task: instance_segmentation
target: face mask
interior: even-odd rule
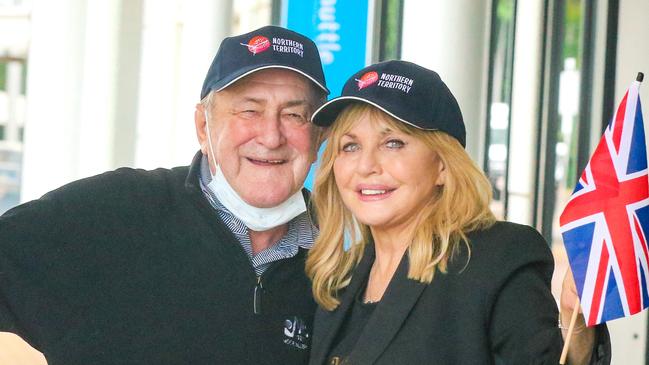
[[[216,161],[212,146],[207,111],[205,114],[209,148],[212,160],[215,166],[216,171],[207,187],[228,210],[228,211],[240,220],[251,230],[256,231],[265,231],[282,225],[288,222],[300,214],[306,211],[306,205],[302,194],[299,190],[282,203],[277,206],[268,208],[259,208],[251,205],[244,201],[231,186],[226,179]]]

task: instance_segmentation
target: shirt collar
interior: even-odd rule
[[[287,233],[275,246],[283,247],[294,246],[309,250],[313,245],[319,231],[312,221],[308,211],[302,213],[288,222],[288,228]],[[229,229],[236,234],[244,233],[245,225],[225,207],[207,187],[212,180],[212,177],[207,157],[203,155],[200,165],[200,172],[199,181],[201,189],[213,208],[222,213],[227,214],[229,219],[225,222]]]

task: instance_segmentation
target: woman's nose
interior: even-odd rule
[[[363,149],[360,153],[360,157],[358,161],[357,169],[358,173],[365,175],[369,175],[380,172],[380,163],[378,154],[376,150],[368,148],[369,149]]]

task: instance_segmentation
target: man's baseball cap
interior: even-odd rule
[[[271,68],[282,68],[297,72],[311,80],[320,88],[329,94],[326,84],[318,50],[314,42],[299,33],[283,28],[275,26],[266,26],[246,34],[225,38],[222,42],[205,78],[201,92],[201,100],[212,90],[220,91],[240,79],[256,71]]]
[[[455,98],[447,86],[436,72],[407,61],[387,61],[369,66],[359,71],[346,81],[341,96],[333,99],[321,106],[314,114],[312,118],[314,124],[326,127],[331,125],[346,106],[356,102],[364,102],[374,106],[402,122],[423,130],[437,130],[445,132],[454,137],[465,147],[466,141],[466,132],[461,111]]]

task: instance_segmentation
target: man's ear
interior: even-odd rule
[[[318,157],[318,153],[324,142],[329,136],[331,128],[325,127],[320,127],[314,125],[311,127],[315,129],[313,133],[314,137],[314,154],[313,161],[310,163],[315,163]]]
[[[328,139],[331,133],[332,128],[330,127],[321,127],[320,137],[318,143],[319,148],[324,142],[327,138]]]
[[[319,150],[322,145],[325,141],[327,138],[328,140],[331,131],[331,127],[323,127],[315,126],[314,124],[314,128],[316,128],[315,135],[315,142],[316,150]]]
[[[201,150],[204,155],[208,155],[209,151],[206,123],[207,123],[205,109],[202,104],[198,103],[195,107],[194,119],[195,121],[195,128],[196,134]]]

